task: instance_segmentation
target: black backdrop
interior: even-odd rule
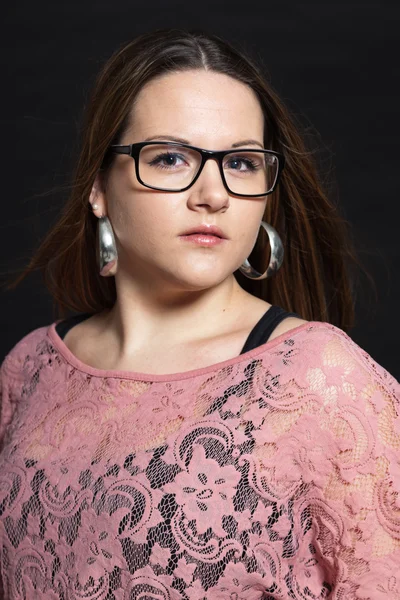
[[[399,49],[400,3],[394,1],[312,0],[306,2],[261,0],[220,2],[179,0],[141,2],[113,0],[55,2],[51,0],[23,1],[8,6],[3,18],[1,69],[3,85],[1,119],[2,134],[1,269],[2,278],[26,261],[57,216],[67,194],[53,189],[68,182],[77,147],[77,136],[82,108],[89,88],[101,65],[117,46],[140,33],[160,27],[204,28],[244,47],[267,66],[273,85],[310,133],[318,132],[316,139],[321,165],[330,172],[336,182],[342,213],[352,226],[363,262],[374,278],[378,292],[377,300],[370,285],[362,278],[357,303],[357,323],[349,335],[398,379],[400,374],[398,342],[399,258]],[[53,321],[51,298],[43,287],[40,276],[33,275],[14,291],[1,293],[1,359],[25,333]]]

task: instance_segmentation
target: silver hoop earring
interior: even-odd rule
[[[117,271],[118,255],[113,230],[110,221],[107,216],[103,216],[98,219],[97,232],[97,239],[96,243],[97,247],[97,258],[100,275],[106,277],[115,275]]]
[[[245,260],[239,269],[247,278],[254,280],[261,280],[270,277],[276,273],[282,265],[284,254],[284,249],[280,238],[276,230],[269,224],[261,220],[260,226],[262,226],[268,235],[271,248],[271,252],[270,261],[266,271],[261,274],[250,265],[248,259]]]

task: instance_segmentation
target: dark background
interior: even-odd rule
[[[117,0],[55,2],[39,0],[18,2],[3,15],[1,66],[3,92],[1,96],[2,176],[0,268],[2,279],[24,264],[54,221],[67,195],[58,189],[67,183],[76,153],[81,112],[89,89],[100,67],[118,46],[141,33],[161,27],[203,28],[238,44],[264,63],[275,88],[309,133],[314,133],[320,163],[336,183],[341,212],[351,224],[361,260],[374,279],[378,293],[377,299],[365,278],[361,280],[356,307],[356,325],[348,335],[399,380],[400,375],[398,338],[399,262],[399,55],[400,2],[274,1],[181,2],[177,0],[141,2]],[[51,300],[38,275],[32,275],[14,291],[1,293],[1,359],[27,332],[54,321]]]

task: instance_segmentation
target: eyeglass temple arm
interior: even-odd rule
[[[131,145],[111,145],[110,148],[114,153],[122,154],[126,154],[130,155],[131,153]]]

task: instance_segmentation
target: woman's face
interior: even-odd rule
[[[134,159],[125,155],[117,155],[108,175],[105,191],[96,201],[110,218],[117,242],[119,258],[118,272],[153,283],[169,284],[180,290],[201,290],[220,284],[237,269],[253,249],[266,203],[266,197],[248,198],[233,196],[224,188],[217,162],[208,159],[200,176],[193,186],[186,191],[173,193],[151,190],[141,185],[136,178]],[[243,84],[225,75],[201,70],[195,70],[165,75],[148,83],[140,92],[132,109],[129,126],[120,140],[121,145],[150,140],[175,140],[209,150],[229,149],[240,142],[240,147],[263,148],[264,120],[260,105],[253,91]],[[221,229],[227,237],[221,243],[206,246],[182,237],[186,231],[202,225],[214,225]]]

